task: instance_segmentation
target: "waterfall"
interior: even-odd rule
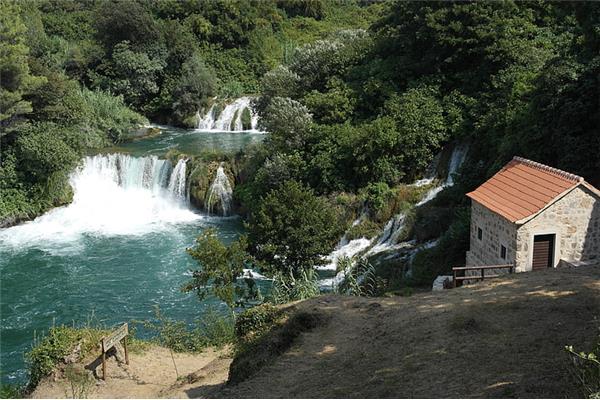
[[[448,168],[448,172],[447,177],[445,184],[447,186],[452,186],[454,183],[454,179],[453,175],[456,174],[464,161],[465,160],[468,148],[466,145],[462,144],[456,146],[453,151],[451,157]]]
[[[215,105],[211,106],[207,113],[203,116],[197,113],[198,123],[198,130],[221,131],[244,131],[243,120],[243,116],[244,110],[248,110],[250,114],[250,127],[249,131],[257,131],[258,116],[254,114],[250,105],[251,97],[241,97],[226,105],[219,115],[215,115],[217,111]]]
[[[458,171],[465,159],[468,149],[467,145],[462,144],[455,146],[452,152],[448,167],[447,177],[444,183],[441,185],[431,188],[425,195],[416,205],[417,207],[422,205],[434,199],[444,188],[450,187],[454,185],[454,176]],[[428,182],[431,183],[432,181]]]
[[[199,112],[197,112],[196,116],[198,120],[198,124],[197,129],[202,130],[212,130],[215,124],[214,116],[215,110],[215,106],[213,105],[204,116],[201,116]]]
[[[219,203],[221,208],[222,215],[226,216],[230,214],[231,209],[232,195],[233,191],[229,180],[223,168],[223,163],[217,169],[215,178],[208,191],[208,199],[206,203],[207,211],[212,214],[216,202]]]
[[[343,257],[353,257],[359,255],[369,257],[389,251],[394,250],[394,254],[389,255],[384,259],[396,258],[407,259],[410,263],[419,251],[433,247],[437,244],[437,239],[418,246],[415,240],[401,241],[401,236],[405,229],[405,214],[401,213],[392,217],[385,225],[380,235],[376,238],[370,240],[365,238],[356,239],[349,242],[345,239],[346,234],[332,253],[326,257],[328,264],[316,268],[322,270],[336,270],[338,261]],[[443,189],[454,185],[454,177],[465,159],[468,149],[467,145],[457,145],[453,150],[448,166],[448,175],[443,184],[431,188],[415,206],[420,206],[435,198]],[[437,168],[440,158],[439,153],[429,167],[425,178],[416,181],[411,185],[419,187],[431,184],[435,181]],[[333,277],[320,280],[320,286],[324,289],[339,285],[344,280],[345,274],[343,270]],[[353,225],[361,221],[357,220]]]
[[[1,231],[0,241],[17,246],[45,246],[49,243],[77,242],[83,235],[103,236],[122,235],[137,235],[167,228],[173,224],[195,221],[201,217],[189,209],[185,200],[185,160],[181,160],[174,169],[170,161],[159,159],[155,156],[135,157],[123,154],[110,154],[85,157],[80,166],[70,176],[70,183],[74,192],[72,204],[54,209],[30,222]]]
[[[170,177],[168,188],[169,191],[177,196],[177,197],[187,199],[186,192],[187,187],[186,184],[186,171],[187,159],[180,159],[177,163]]]

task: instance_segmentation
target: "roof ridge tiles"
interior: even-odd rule
[[[542,171],[551,173],[560,177],[566,179],[570,180],[574,182],[583,182],[584,178],[574,174],[552,167],[518,156],[514,156],[513,160],[527,165],[531,167]]]

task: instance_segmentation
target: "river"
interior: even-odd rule
[[[30,349],[34,336],[40,336],[54,324],[85,324],[90,318],[95,325],[110,326],[127,321],[152,319],[156,305],[166,317],[190,321],[199,318],[209,305],[224,308],[215,298],[209,298],[201,303],[195,295],[182,293],[179,288],[190,278],[189,270],[198,266],[184,251],[204,229],[215,227],[221,240],[229,243],[242,232],[242,223],[238,217],[219,218],[192,208],[178,189],[182,184],[177,176],[178,169],[157,157],[172,148],[190,154],[206,151],[236,151],[261,140],[263,135],[251,133],[203,132],[162,127],[163,131],[159,136],[125,144],[104,154],[86,157],[71,177],[74,194],[74,203],[51,211],[33,221],[0,231],[0,266],[1,324],[0,353],[2,382],[25,382],[28,376],[23,354]],[[129,152],[127,157],[117,152]],[[149,334],[141,330],[141,336]]]

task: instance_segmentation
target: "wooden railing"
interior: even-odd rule
[[[453,267],[453,287],[457,287],[457,283],[462,282],[466,280],[483,280],[487,279],[494,278],[501,276],[496,274],[492,275],[485,275],[485,270],[508,269],[510,274],[514,272],[514,264],[503,264],[501,265],[475,266]],[[474,275],[466,276],[466,271],[479,271],[482,273],[479,275]],[[462,272],[460,271],[464,272],[465,276],[457,276],[457,272]]]

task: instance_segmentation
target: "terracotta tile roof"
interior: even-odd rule
[[[576,175],[529,160],[519,157],[514,157],[509,163],[487,181],[473,191],[467,194],[467,196],[512,222],[518,222],[528,217],[533,216],[567,192],[582,183],[587,187],[591,187],[580,177]],[[591,188],[597,193],[596,188]]]

